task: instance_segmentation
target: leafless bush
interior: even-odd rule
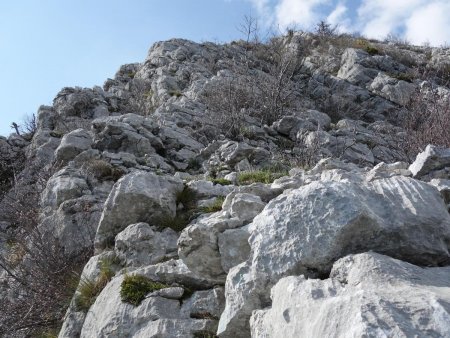
[[[16,134],[21,136],[26,140],[30,140],[32,139],[37,128],[36,116],[35,114],[31,114],[25,116],[20,124],[15,123],[17,122],[12,122],[11,127],[16,133]]]
[[[144,80],[135,78],[129,82],[130,90],[130,97],[128,103],[127,109],[131,112],[139,114],[144,116],[148,116],[152,114],[158,105],[157,100],[151,88],[150,83]]]
[[[406,131],[403,141],[403,147],[410,158],[414,158],[418,152],[423,151],[427,144],[432,144],[446,147],[450,147],[450,91],[439,87],[430,82],[425,82],[416,92],[400,117],[402,125]]]
[[[42,171],[35,179],[34,183],[27,186],[13,188],[4,198],[0,206],[0,215],[9,225],[7,229],[1,233],[1,240],[8,245],[0,253],[0,271],[4,277],[0,289],[0,306],[2,310],[0,314],[0,336],[17,337],[27,337],[36,336],[48,329],[57,328],[60,324],[74,290],[80,271],[91,254],[91,248],[81,250],[75,254],[68,254],[57,238],[47,232],[43,233],[39,227],[39,202],[41,193],[52,171]]]
[[[227,137],[235,138],[239,136],[242,129],[245,125],[244,121],[247,116],[254,118],[261,124],[270,124],[285,114],[286,110],[290,108],[298,92],[297,84],[292,80],[300,68],[303,60],[301,53],[303,50],[298,48],[298,45],[290,44],[290,39],[285,37],[274,37],[265,43],[261,43],[257,37],[250,39],[255,30],[253,21],[247,20],[247,29],[242,29],[247,35],[243,55],[236,55],[237,62],[229,68],[225,74],[211,82],[204,91],[203,99],[212,115],[212,119],[224,132]]]
[[[23,169],[25,165],[25,155],[23,151],[11,152],[7,149],[0,149],[0,201],[3,197],[9,190],[14,185],[18,175]]]
[[[337,25],[333,26],[327,22],[323,20],[322,20],[316,24],[315,28],[315,32],[318,36],[322,38],[325,37],[331,37],[336,35],[337,33]]]
[[[122,169],[114,167],[109,163],[104,160],[99,159],[95,159],[85,162],[82,167],[82,171],[89,177],[93,177],[100,181],[107,180],[111,180],[116,181],[125,174]]]

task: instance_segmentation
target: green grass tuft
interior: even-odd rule
[[[254,171],[242,172],[238,174],[238,184],[242,185],[246,185],[258,182],[268,184],[272,183],[275,179],[276,179],[284,176],[288,174],[285,172],[273,172],[269,170],[261,170],[257,171]]]
[[[122,301],[137,306],[144,300],[146,295],[151,292],[169,287],[170,286],[157,282],[155,282],[142,275],[134,275],[132,276],[126,275],[121,285],[120,293]]]
[[[199,211],[205,213],[210,213],[217,212],[221,210],[222,210],[222,206],[225,199],[226,198],[219,196],[221,197],[217,197],[212,205],[199,208]]]
[[[210,181],[215,185],[217,184],[225,186],[227,185],[231,185],[232,183],[231,181],[224,178],[209,178]]]
[[[96,280],[92,280],[87,278],[83,278],[80,280],[79,289],[78,288],[79,294],[75,300],[75,305],[78,311],[87,312],[94,303],[96,299],[100,293],[112,278],[114,277],[115,273],[112,267],[116,262],[114,258],[105,258],[100,261],[100,274]]]

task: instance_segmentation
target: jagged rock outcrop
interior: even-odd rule
[[[244,337],[248,335],[248,320],[253,310],[262,308],[269,304],[269,290],[282,277],[302,274],[308,277],[320,277],[328,274],[333,263],[338,259],[348,254],[372,250],[413,263],[426,266],[449,265],[450,257],[448,248],[450,240],[450,216],[444,203],[437,190],[425,183],[399,176],[366,182],[355,173],[343,177],[337,176],[326,177],[286,193],[271,201],[261,213],[255,218],[249,228],[251,252],[249,260],[231,269],[227,277],[226,288],[227,303],[219,325],[219,333],[224,337]]]
[[[28,318],[58,323],[73,293],[59,333],[59,338],[96,337],[226,337],[361,336],[444,336],[448,333],[450,244],[450,149],[430,145],[411,163],[418,149],[407,148],[409,132],[399,120],[412,112],[411,104],[421,96],[444,103],[450,92],[437,69],[446,66],[449,52],[444,49],[401,47],[342,36],[334,38],[295,33],[264,44],[237,42],[221,45],[176,39],[155,43],[144,62],[125,65],[100,88],[63,88],[51,105],[38,108],[35,135],[0,137],[0,264],[0,291],[0,335],[10,337],[43,334]],[[50,277],[35,285],[35,276],[50,275],[35,272],[49,263],[61,262],[56,271],[82,271],[77,289],[48,298],[30,297],[52,285]],[[129,303],[123,293],[125,280],[138,276],[141,299]],[[413,68],[419,65],[434,73],[433,78],[417,78]]]

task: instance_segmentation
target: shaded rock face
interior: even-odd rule
[[[313,34],[295,34],[281,44],[298,63],[287,80],[277,74],[276,60],[239,42],[221,45],[176,39],[155,43],[144,62],[125,65],[100,88],[63,88],[51,106],[40,106],[37,116],[37,129],[30,141],[16,135],[0,139],[0,262],[15,260],[9,272],[28,271],[30,259],[21,260],[10,241],[26,227],[3,212],[9,199],[34,193],[40,197],[33,228],[47,240],[62,249],[61,259],[95,251],[87,261],[59,333],[60,338],[93,337],[252,337],[341,336],[444,336],[448,330],[448,277],[450,234],[450,173],[449,150],[429,145],[412,164],[401,145],[406,133],[392,117],[404,112],[417,89],[436,87],[443,98],[450,92],[440,83],[424,83],[411,77],[413,62],[433,67],[449,58],[445,49],[418,48],[399,51],[415,61],[407,64],[384,43],[376,46],[387,52],[373,55],[362,49],[341,46],[318,47]],[[45,311],[49,304],[30,304],[17,321],[12,310],[0,315],[0,336],[40,336],[40,330],[14,332],[16,323],[31,318],[60,320],[62,308],[51,318]],[[148,291],[138,306],[121,300],[122,281],[129,276],[139,276],[161,284],[161,289]],[[14,277],[0,269],[0,308],[10,309],[9,302],[26,305],[28,290],[18,287],[15,296],[11,289]],[[289,88],[289,100],[274,105],[274,116],[265,116],[268,100],[266,84]],[[20,275],[30,283],[33,273]],[[90,298],[80,307],[81,296]]]
[[[96,240],[96,246],[101,247],[129,224],[141,221],[158,225],[159,220],[169,217],[174,217],[176,213],[176,194],[183,190],[183,186],[182,182],[173,178],[160,176],[147,172],[141,172],[137,171],[125,176],[118,181],[113,188],[107,200],[98,226]]]
[[[253,312],[251,322],[251,337],[327,337],[331,336],[348,337],[362,336],[379,337],[395,336],[400,337],[420,336],[435,337],[447,337],[450,331],[450,271],[449,267],[435,268],[423,268],[385,256],[373,252],[347,256],[334,263],[330,278],[325,280],[307,279],[302,276],[292,276],[281,279],[272,289],[271,294],[272,304],[270,309]]]

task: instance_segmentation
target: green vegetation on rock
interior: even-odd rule
[[[132,276],[126,275],[121,285],[120,293],[122,301],[137,306],[144,300],[146,295],[151,292],[169,287],[170,286],[157,282],[153,281],[144,276],[140,275],[134,275]]]

